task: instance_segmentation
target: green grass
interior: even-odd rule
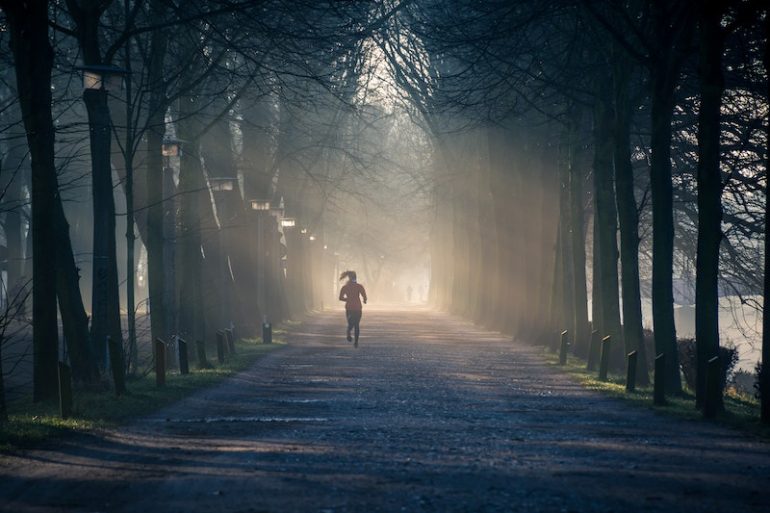
[[[600,381],[597,376],[597,371],[586,371],[586,361],[571,355],[566,366],[559,366],[557,354],[548,351],[543,354],[549,364],[560,368],[584,387],[624,401],[634,406],[647,408],[663,414],[699,421],[706,421],[699,410],[695,408],[695,397],[691,391],[685,390],[681,396],[667,396],[667,404],[659,406],[653,404],[653,386],[639,387],[632,394],[626,391],[624,375],[608,374],[608,381]],[[713,422],[760,436],[764,438],[770,438],[770,426],[762,425],[759,421],[759,404],[756,399],[729,389],[725,395],[725,412],[719,415]]]
[[[215,385],[225,379],[249,367],[260,357],[284,344],[274,332],[273,344],[266,345],[257,340],[241,340],[236,343],[237,354],[229,357],[223,365],[216,365],[210,369],[198,370],[192,362],[190,375],[182,376],[174,372],[167,374],[165,387],[156,387],[154,373],[127,378],[127,394],[117,397],[110,391],[97,391],[74,390],[74,415],[66,420],[59,417],[58,401],[38,403],[27,402],[11,408],[8,421],[0,424],[0,451],[33,447],[53,438],[74,432],[81,432],[101,428],[115,427],[142,416],[147,415],[179,400],[198,390]]]

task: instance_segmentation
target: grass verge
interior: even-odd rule
[[[695,395],[686,389],[681,396],[667,397],[667,404],[659,406],[653,404],[653,386],[637,387],[635,392],[630,393],[626,391],[625,376],[609,373],[607,382],[599,380],[596,371],[587,371],[585,361],[570,354],[567,365],[559,366],[558,355],[547,350],[544,355],[548,363],[564,371],[584,387],[622,400],[635,406],[647,408],[660,413],[697,421],[706,421],[699,410],[695,408]],[[770,439],[770,427],[764,425],[759,422],[759,404],[754,398],[736,393],[730,389],[725,395],[725,411],[716,418],[713,422]]]
[[[34,447],[46,441],[69,433],[88,431],[93,429],[114,427],[158,410],[185,397],[198,390],[212,386],[249,367],[263,355],[283,345],[280,334],[274,332],[273,344],[262,344],[257,340],[241,340],[236,343],[236,355],[231,355],[225,363],[210,369],[191,369],[190,374],[183,376],[175,372],[167,374],[165,387],[156,387],[154,373],[127,378],[128,393],[117,398],[110,390],[101,392],[74,390],[74,415],[66,420],[59,417],[58,402],[26,403],[12,406],[8,421],[0,424],[0,451]]]

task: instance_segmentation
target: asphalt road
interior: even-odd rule
[[[248,371],[123,429],[70,437],[49,448],[0,457],[0,511],[25,512],[399,512],[551,511],[556,512],[725,512],[770,511],[770,445],[752,437],[706,423],[677,420],[584,390],[543,360],[534,349],[443,314],[422,310],[368,310],[363,314],[361,347],[355,349],[345,341],[343,313],[329,312],[312,317],[290,335],[288,346],[264,357]]]

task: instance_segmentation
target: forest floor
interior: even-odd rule
[[[341,312],[318,313],[290,331],[287,346],[267,354],[246,371],[126,427],[80,434],[53,441],[48,447],[0,456],[0,512],[193,512],[202,511],[253,512],[489,511],[600,512],[646,511],[684,512],[767,511],[770,506],[770,445],[753,436],[712,424],[666,416],[587,389],[544,359],[538,350],[446,315],[424,310],[368,310],[364,313],[362,344],[357,350],[345,341]]]

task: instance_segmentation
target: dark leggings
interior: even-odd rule
[[[351,330],[355,330],[354,331],[355,340],[358,341],[360,333],[360,322],[362,315],[362,311],[348,310],[347,309],[346,313],[348,325],[348,334]]]

